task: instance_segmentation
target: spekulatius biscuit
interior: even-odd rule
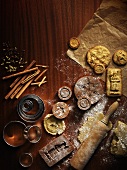
[[[94,72],[97,74],[103,74],[103,73],[105,70],[105,66],[102,64],[95,64],[94,68]]]
[[[72,37],[69,41],[69,45],[71,49],[75,50],[79,47],[80,43],[78,38],[74,37]]]
[[[113,58],[113,60],[115,64],[120,65],[125,65],[127,62],[127,53],[123,50],[118,50],[114,53]]]
[[[107,96],[113,96],[111,97],[117,96],[121,96],[122,94],[122,70],[119,68],[109,68],[107,69],[106,78],[106,90]]]
[[[110,52],[106,47],[102,46],[96,46],[92,48],[88,51],[87,56],[87,61],[89,64],[94,70],[96,74],[102,74],[105,70],[105,66],[106,68],[109,64],[111,60]]]

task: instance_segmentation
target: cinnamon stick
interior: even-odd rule
[[[10,97],[12,99],[16,96],[18,92],[22,89],[23,85],[21,83]]]
[[[46,69],[40,73],[36,78],[34,81],[37,82],[40,77],[48,70]]]
[[[13,88],[20,79],[21,77],[20,75],[19,78],[18,76],[10,86],[10,88]],[[31,68],[36,62],[34,59],[26,68],[25,70],[27,70]]]
[[[30,75],[24,80],[20,83],[23,84],[24,84],[36,76],[40,73],[40,70],[37,70],[36,72]]]
[[[18,76],[10,86],[10,88],[13,88],[16,83],[20,80],[21,76],[19,76],[19,78]]]
[[[34,83],[34,82],[30,84],[32,85],[39,85],[40,82],[36,82]],[[48,81],[43,81],[42,84],[46,83]]]
[[[38,70],[38,67],[36,67],[34,68],[20,72],[6,76],[2,78],[3,80],[13,77],[17,76],[28,73],[33,71]]]
[[[30,75],[24,75],[18,82],[10,91],[5,97],[5,99],[8,99],[15,91],[24,79]]]
[[[33,78],[38,74],[39,74],[40,70],[37,70],[34,74],[28,75],[24,81],[23,80],[24,83],[21,82],[21,83],[10,97],[12,99],[17,95],[19,91],[23,88],[24,84],[25,83],[32,79]]]
[[[5,99],[7,99],[14,93],[12,92],[16,92],[15,91],[19,86],[21,83],[28,75],[25,75],[25,76],[21,78],[18,82],[9,92],[5,97]]]
[[[16,96],[17,100],[19,98],[26,89],[32,82],[34,79],[35,78],[32,79],[26,83]]]
[[[44,76],[40,83],[37,85],[40,87],[42,85],[46,78],[46,76]]]
[[[42,65],[36,65],[37,67],[41,67],[46,68],[50,66]]]

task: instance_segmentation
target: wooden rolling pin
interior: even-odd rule
[[[83,169],[95,151],[98,146],[105,136],[108,131],[109,131],[109,127],[107,125],[110,117],[115,111],[118,107],[119,104],[118,101],[115,101],[109,108],[104,118],[100,121],[96,121],[95,124],[94,128],[92,129],[88,138],[84,140],[72,158],[71,157],[70,163],[72,167],[78,170],[83,170]]]

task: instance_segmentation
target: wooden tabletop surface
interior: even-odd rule
[[[41,170],[54,169],[65,170],[64,166],[60,166],[58,165],[54,168],[49,168],[44,162],[38,153],[38,150],[48,143],[53,137],[45,132],[43,125],[43,119],[45,115],[51,112],[52,105],[58,100],[57,96],[57,92],[60,87],[64,85],[68,85],[73,87],[76,81],[83,73],[83,68],[66,56],[66,52],[68,48],[68,40],[72,37],[77,37],[85,25],[92,17],[94,13],[100,5],[102,0],[0,0],[0,48],[2,51],[2,42],[9,42],[12,47],[17,47],[18,51],[26,50],[24,57],[28,65],[35,59],[37,64],[45,65],[49,66],[46,73],[46,77],[47,83],[46,83],[40,87],[34,86],[29,86],[25,91],[20,97],[19,99],[9,99],[5,100],[5,96],[10,90],[10,85],[16,78],[11,78],[6,80],[2,80],[3,76],[9,75],[1,66],[0,79],[0,136],[0,169],[3,170],[14,170],[24,169],[19,164],[18,160],[21,153],[26,152],[31,152],[33,155],[34,161],[31,167],[27,169],[34,170]],[[17,105],[20,99],[27,94],[34,94],[39,96],[44,101],[45,107],[45,111],[43,116],[41,120],[42,128],[42,137],[41,141],[37,144],[31,144],[28,142],[22,146],[14,148],[7,145],[3,139],[3,131],[4,127],[7,123],[11,121],[18,120],[24,122],[26,125],[30,123],[24,121],[18,116],[17,111]],[[109,161],[110,166],[103,166],[99,167],[100,161],[95,159],[86,169],[91,170],[105,170],[113,170],[114,166],[117,170],[117,164],[112,167]]]

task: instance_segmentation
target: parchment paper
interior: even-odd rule
[[[126,51],[127,51],[127,0],[103,0],[98,10],[94,13],[93,17],[86,25],[81,32],[78,37],[80,41],[80,45],[78,49],[74,50],[68,49],[67,54],[70,58],[74,60],[78,63],[84,68],[88,68],[86,69],[91,70],[89,66],[86,61],[86,55],[89,49],[97,45],[102,45],[108,48],[112,57],[116,50],[122,49]],[[124,66],[118,66],[111,61],[108,67],[113,67],[120,68],[122,69],[123,93],[126,97],[127,95],[127,87],[126,89],[127,81],[127,64]],[[106,77],[104,73],[102,74],[104,75],[100,75],[101,78],[104,82]]]

